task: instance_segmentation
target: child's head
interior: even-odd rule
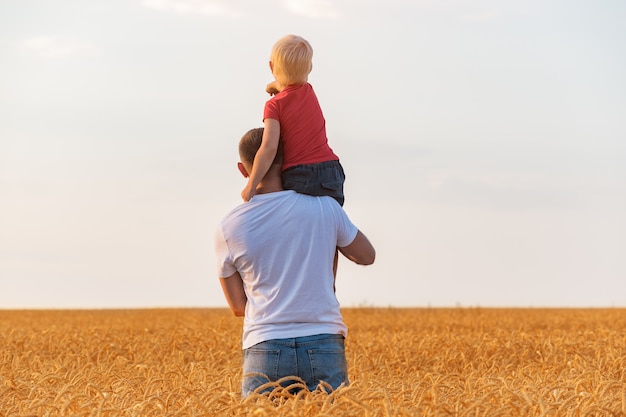
[[[304,38],[294,35],[287,35],[277,41],[273,47],[271,53],[270,62],[275,79],[284,87],[291,85],[303,84],[307,82],[308,76],[312,69],[312,62],[313,50],[310,44]]]

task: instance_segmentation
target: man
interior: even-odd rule
[[[236,207],[222,221],[216,233],[215,244],[220,281],[228,304],[235,316],[245,316],[242,343],[244,352],[242,396],[246,397],[261,385],[288,376],[300,377],[311,391],[323,382],[334,389],[348,382],[344,342],[347,331],[334,290],[333,261],[337,247],[344,256],[358,264],[367,265],[374,263],[375,250],[365,236],[354,226],[338,203],[330,197],[314,197],[283,189],[281,178],[282,151],[280,148],[269,170],[257,187],[255,196],[248,202]],[[242,138],[239,145],[240,160],[238,167],[244,177],[248,177],[263,135],[263,128],[249,130]],[[294,381],[283,381],[286,386]]]

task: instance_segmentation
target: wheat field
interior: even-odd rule
[[[29,311],[0,310],[0,417],[35,416],[412,416],[626,416],[626,309],[493,309],[471,308],[433,309],[379,309],[357,308],[342,310],[350,331],[346,345],[351,385],[329,394],[302,391],[294,397],[278,389],[268,396],[254,395],[245,400],[240,399],[241,361],[240,337],[242,321],[223,309],[197,309]]]

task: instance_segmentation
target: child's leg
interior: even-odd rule
[[[317,196],[330,196],[337,200],[339,204],[343,206],[344,199],[343,188],[343,184],[345,180],[345,175],[343,169],[338,161],[328,161],[322,163],[306,165],[300,165],[289,168],[282,173],[282,182],[285,189],[293,190],[299,193]]]

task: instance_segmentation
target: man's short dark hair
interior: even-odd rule
[[[246,162],[252,165],[257,152],[261,145],[264,129],[265,128],[255,128],[250,130],[244,134],[239,143],[239,152],[242,162]],[[283,147],[282,142],[280,140],[276,155],[271,165],[282,165],[283,159]]]

